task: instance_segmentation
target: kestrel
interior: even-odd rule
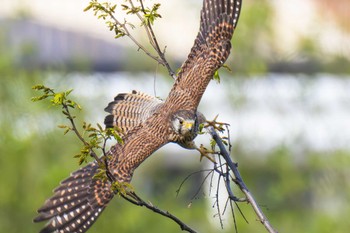
[[[109,170],[117,182],[131,182],[134,170],[157,149],[170,142],[174,142],[183,145],[193,140],[196,135],[196,128],[198,124],[198,118],[197,107],[206,88],[217,69],[221,67],[229,56],[231,45],[231,39],[239,18],[241,6],[241,0],[204,0],[200,18],[200,29],[193,46],[187,59],[183,64],[176,80],[167,98],[160,104],[153,101],[149,103],[153,110],[146,113],[140,112],[142,121],[138,123],[124,123],[127,132],[123,139],[124,144],[116,144],[107,152],[109,160],[107,161]],[[46,201],[38,211],[39,215],[33,221],[38,222],[48,220],[48,222],[40,232],[44,233],[57,232],[61,233],[76,232],[86,232],[100,215],[114,195],[111,189],[111,181],[94,178],[99,168],[96,161],[74,172],[54,190],[54,195]],[[129,129],[130,124],[134,126]]]
[[[105,111],[111,113],[106,117],[104,122],[107,128],[115,128],[125,134],[137,126],[142,124],[160,108],[165,103],[162,100],[144,93],[133,90],[132,93],[122,93],[117,95],[112,102],[111,101],[105,109]],[[205,118],[203,114],[197,111],[193,118],[193,114],[186,111],[184,111],[174,115],[174,120],[172,120],[173,128],[178,130],[179,134],[184,136],[183,140],[173,139],[172,141],[187,149],[196,149],[204,156],[212,159],[199,148],[195,144],[193,140],[196,137],[199,130],[199,125],[205,123]]]

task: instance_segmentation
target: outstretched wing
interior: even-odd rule
[[[60,186],[54,190],[54,195],[49,199],[45,203],[38,211],[39,215],[33,220],[37,222],[49,220],[45,227],[39,232],[43,233],[60,232],[64,233],[73,232],[85,232],[96,220],[113,196],[110,186],[110,182],[92,178],[97,173],[98,165],[95,163],[91,163],[86,166],[72,173],[70,177],[61,182]]]
[[[114,195],[111,189],[111,182],[107,180],[95,179],[94,177],[98,170],[97,162],[93,162],[71,174],[69,178],[61,182],[60,186],[54,190],[54,195],[49,199],[45,203],[38,211],[39,215],[34,219],[35,223],[48,220],[48,222],[40,233],[49,233],[60,232],[64,233],[75,232],[86,232],[99,216],[105,208]],[[160,110],[163,114],[156,113],[149,117],[144,123],[137,126],[130,130],[123,138],[123,143],[114,146],[107,152],[108,162],[108,168],[118,182],[130,182],[134,171],[144,160],[160,147],[168,142],[168,127],[163,116],[165,110]]]
[[[122,130],[125,134],[137,126],[141,123],[145,121],[159,109],[163,102],[155,97],[148,95],[144,93],[133,90],[132,93],[122,93],[117,95],[114,99],[114,101],[110,102],[104,111],[111,113],[106,117],[104,122],[107,128],[112,128],[116,127]]]
[[[241,6],[241,0],[204,0],[201,14],[200,29],[190,53],[187,59],[182,66],[177,79],[171,92],[166,102],[176,103],[179,95],[186,96],[187,102],[187,107],[192,108],[197,108],[201,98],[209,82],[217,69],[221,67],[228,57],[230,52],[231,46],[230,42],[240,14]]]

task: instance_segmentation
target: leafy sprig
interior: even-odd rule
[[[133,0],[125,0],[125,3],[118,6],[109,2],[101,2],[97,0],[90,0],[89,4],[83,11],[93,11],[94,15],[99,19],[103,19],[105,22],[109,30],[115,32],[115,38],[118,38],[126,36],[129,37],[138,48],[143,51],[150,57],[156,61],[160,64],[166,67],[170,75],[176,80],[176,76],[174,72],[171,68],[165,57],[165,48],[161,49],[157,40],[154,32],[152,26],[157,19],[162,17],[159,13],[159,9],[161,5],[158,3],[153,4],[151,7],[145,7],[142,0],[139,0],[137,6]],[[125,12],[127,16],[131,16],[135,15],[140,21],[140,26],[143,27],[147,34],[150,43],[154,51],[150,51],[138,41],[135,38],[131,32],[131,30],[135,28],[135,26],[129,22],[128,18],[124,18],[123,20],[117,19],[116,14],[116,10],[121,10],[118,12]]]
[[[76,154],[74,157],[78,159],[79,165],[87,162],[89,157],[93,157],[99,164],[101,169],[106,169],[105,163],[96,154],[95,150],[101,150],[103,155],[106,156],[105,146],[107,141],[114,138],[118,143],[123,143],[122,137],[113,129],[103,129],[101,125],[97,124],[94,128],[91,123],[83,122],[81,130],[76,125],[75,120],[76,116],[72,114],[71,109],[78,110],[82,110],[81,106],[76,102],[68,97],[73,90],[72,89],[67,91],[61,92],[55,92],[54,89],[45,86],[40,84],[32,87],[34,90],[43,92],[43,94],[32,98],[31,101],[40,101],[45,99],[49,99],[52,105],[58,107],[62,107],[62,114],[66,116],[70,123],[70,125],[66,125],[62,124],[58,125],[59,128],[64,129],[64,134],[71,132],[75,133],[76,135],[83,144],[82,148],[80,149],[80,153]]]

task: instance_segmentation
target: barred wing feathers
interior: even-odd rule
[[[176,103],[179,95],[186,95],[188,100],[190,100],[185,107],[192,108],[197,108],[203,94],[209,82],[217,69],[221,67],[229,56],[231,47],[231,39],[239,18],[241,7],[241,0],[204,0],[201,14],[200,29],[193,46],[187,59],[182,66],[175,84],[166,101],[172,104]]]
[[[122,132],[126,133],[137,126],[145,121],[154,113],[159,109],[163,102],[155,97],[148,95],[144,93],[133,90],[132,93],[126,93],[118,94],[114,99],[114,101],[110,102],[105,109],[105,111],[111,114],[106,117],[104,122],[107,128],[112,128],[116,127],[122,130]]]
[[[49,220],[45,227],[39,232],[43,233],[60,232],[60,233],[77,232],[83,233],[89,229],[91,225],[95,222],[113,196],[110,186],[111,186],[109,181],[104,182],[99,179],[93,179],[93,176],[97,173],[98,165],[94,162],[72,173],[70,177],[61,182],[60,186],[54,190],[54,195],[44,203],[44,204],[38,211],[39,215],[34,220],[34,222],[39,222]]]

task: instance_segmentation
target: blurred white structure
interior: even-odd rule
[[[350,36],[340,29],[333,20],[320,14],[314,0],[298,0],[288,1],[274,0],[270,2],[275,10],[275,26],[274,24],[276,45],[284,56],[290,57],[294,57],[297,50],[298,42],[301,39],[309,38],[315,41],[320,48],[322,52],[330,54],[341,54],[350,58]],[[89,1],[85,0],[74,1],[68,0],[53,1],[37,0],[2,0],[0,11],[1,17],[12,17],[21,14],[26,14],[43,23],[59,27],[77,32],[87,33],[105,40],[114,41],[117,43],[123,42],[125,46],[126,40],[114,40],[113,33],[109,32],[102,20],[97,20],[95,16],[90,12],[83,12],[83,9],[88,5]],[[167,53],[173,58],[182,60],[187,56],[199,27],[199,12],[201,8],[202,0],[182,0],[180,1],[158,0],[156,1],[146,1],[146,4],[161,3],[160,14],[164,17],[157,21],[155,27],[156,33],[162,46],[167,46]],[[117,4],[123,3],[123,0],[116,0]],[[254,2],[246,0],[246,3],[254,4]],[[244,15],[244,4],[242,13]],[[140,34],[139,37],[145,36]]]
[[[265,155],[281,145],[285,146],[295,153],[295,159],[303,159],[303,151],[332,151],[342,149],[350,149],[350,91],[350,77],[341,77],[325,74],[320,74],[311,78],[303,75],[291,75],[269,74],[265,77],[247,78],[240,79],[223,76],[220,84],[211,81],[203,97],[198,109],[209,119],[213,119],[219,113],[218,121],[230,123],[230,133],[233,144],[239,144],[242,149],[253,154],[260,153],[263,160]],[[102,110],[108,102],[112,100],[115,94],[137,90],[165,99],[173,84],[163,77],[157,78],[154,86],[154,78],[153,74],[143,73],[136,76],[125,73],[100,74],[86,75],[77,73],[71,75],[66,79],[62,80],[54,76],[46,82],[48,86],[53,86],[60,89],[74,88],[74,94],[79,96],[86,102],[85,107],[91,114],[91,121],[102,124],[105,114]],[[206,136],[198,136],[196,140],[200,143],[208,143]],[[186,153],[186,149],[180,152]],[[101,100],[101,104],[96,103]],[[173,147],[178,150],[178,146]]]
[[[300,40],[311,39],[319,47],[321,52],[333,55],[340,54],[350,59],[350,35],[348,34],[338,26],[334,20],[326,15],[320,13],[316,0],[296,0],[290,1],[272,0],[272,4],[275,10],[275,23],[273,27],[276,33],[276,41],[280,42],[275,44],[277,45],[280,51],[288,56],[293,56],[293,52],[297,51]]]

